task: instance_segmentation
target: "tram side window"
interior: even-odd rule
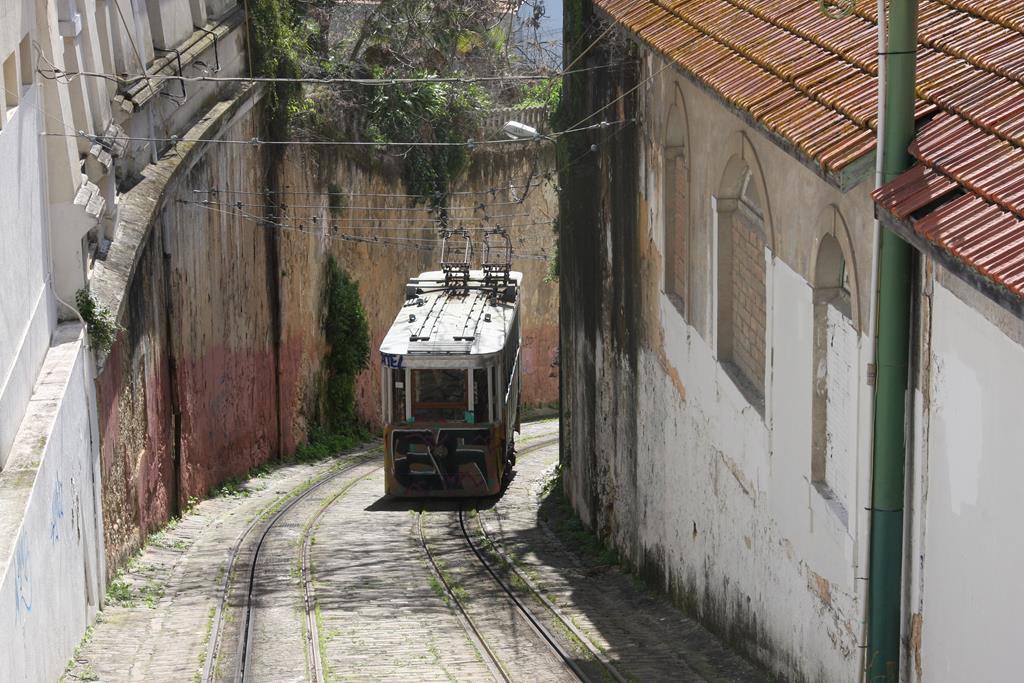
[[[398,424],[406,421],[406,403],[405,370],[391,370],[390,372],[392,379],[392,422]]]
[[[519,347],[519,335],[518,331],[519,321],[518,314],[513,321],[511,331],[505,348],[503,354],[503,362],[504,380],[502,384],[502,396],[507,395],[510,385],[517,354]]]
[[[474,422],[479,423],[489,422],[489,413],[488,406],[489,402],[488,381],[488,369],[484,368],[478,368],[473,370],[474,374],[474,399],[473,403],[474,409]]]
[[[412,410],[414,419],[418,421],[430,420],[463,421],[468,407],[468,376],[465,369],[422,369],[413,371],[413,401]]]

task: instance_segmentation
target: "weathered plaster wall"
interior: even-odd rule
[[[83,348],[80,324],[59,325],[48,348],[23,423],[15,440],[7,467],[0,474],[0,606],[0,642],[4,642],[0,666],[0,681],[38,681],[57,680],[83,633],[97,611],[104,585],[98,518],[96,444],[93,422],[88,351]]]
[[[296,148],[183,142],[145,170],[143,180],[122,197],[118,231],[107,260],[98,263],[92,287],[100,303],[115,312],[123,329],[97,377],[106,540],[110,566],[115,568],[156,528],[195,497],[203,497],[212,487],[274,457],[290,454],[306,437],[319,412],[321,360],[325,351],[322,333],[322,292],[326,255],[331,252],[359,284],[374,347],[380,343],[404,296],[404,283],[410,275],[436,268],[436,230],[426,208],[394,195],[404,194],[399,167],[363,155],[342,156]],[[557,399],[557,379],[552,364],[557,343],[557,308],[553,285],[544,283],[546,261],[516,263],[530,277],[523,300],[527,401],[550,402]],[[248,140],[263,135],[262,110],[254,89],[219,104],[190,132],[190,137]],[[457,192],[496,188],[486,201],[502,201],[510,178],[521,184],[535,155],[477,156]],[[379,425],[379,370],[375,353],[357,385],[357,407],[364,422]],[[535,188],[515,213],[553,215],[555,200],[550,184]],[[554,240],[550,224],[511,229],[514,238]],[[483,226],[468,194],[460,214]],[[349,193],[332,212],[329,191]],[[401,207],[402,224],[390,221]]]
[[[304,230],[285,230],[280,234],[283,338],[300,339],[282,359],[282,400],[297,421],[292,432],[301,440],[309,411],[299,408],[312,402],[323,348],[319,332],[323,266],[328,250],[360,286],[360,294],[367,314],[371,341],[371,363],[356,382],[359,416],[370,425],[380,425],[380,373],[376,351],[403,301],[407,278],[438,267],[436,218],[424,203],[396,195],[405,194],[400,167],[354,155],[335,155],[292,149],[285,160],[281,185],[290,207],[281,221],[291,227],[303,226]],[[533,166],[544,172],[554,164],[551,147],[475,151],[465,172],[453,183],[449,223],[473,229],[477,247],[481,247],[479,229],[496,223],[508,226],[514,250],[537,256],[553,253],[554,234],[550,222],[558,211],[552,183],[536,175],[522,204],[512,204],[508,184],[524,185]],[[548,262],[540,259],[514,259],[513,267],[524,272],[523,312],[523,400],[526,405],[549,404],[558,400],[558,322],[557,284],[546,281]],[[330,210],[330,188],[350,195],[340,198],[340,209]],[[295,442],[286,425],[286,444]]]
[[[249,146],[183,143],[145,170],[143,181],[122,196],[116,237],[106,261],[98,262],[91,287],[99,302],[114,312],[123,329],[97,377],[103,475],[104,528],[111,569],[116,568],[153,530],[182,508],[190,496],[202,497],[212,485],[244,472],[278,453],[277,409],[274,364],[274,337],[268,310],[273,282],[267,275],[268,232],[220,204],[216,196],[210,208],[194,203],[206,195],[194,191],[215,187],[262,186],[263,153]],[[192,136],[247,140],[259,134],[259,108],[251,90],[237,98],[220,103],[191,132]]]
[[[1020,609],[1022,602],[1018,569],[1024,562],[1024,546],[1020,542],[1019,521],[1024,515],[1019,483],[1024,477],[1024,429],[1020,388],[1024,383],[1024,322],[992,304],[963,282],[937,268],[923,325],[925,345],[917,403],[916,448],[909,506],[915,511],[910,534],[910,608],[911,613],[909,679],[1010,681],[1018,677],[1017,649],[1021,640]]]
[[[435,235],[429,229],[413,230],[432,223],[426,208],[391,195],[404,194],[398,165],[372,165],[367,158],[293,148],[285,155],[280,186],[289,205],[280,221],[289,227],[279,234],[281,281],[282,336],[290,342],[281,362],[282,401],[293,422],[282,426],[292,447],[305,438],[305,430],[316,415],[319,397],[320,361],[326,349],[322,334],[322,293],[327,254],[333,254],[342,268],[357,282],[369,325],[371,353],[368,369],[360,375],[355,390],[359,417],[372,426],[380,423],[379,367],[376,348],[394,317],[396,303],[404,299],[404,284],[409,272],[429,269],[434,255],[428,250]],[[389,222],[397,213],[404,222]],[[331,201],[341,208],[330,211]],[[331,192],[350,193],[345,196],[327,194]]]
[[[866,559],[867,456],[868,397],[864,350],[872,223],[868,183],[841,194],[695,86],[667,69],[643,86],[634,110],[628,96],[609,119],[628,118],[639,110],[640,127],[602,138],[596,177],[575,179],[565,192],[580,212],[563,221],[563,313],[567,486],[581,516],[620,549],[636,567],[781,678],[788,680],[857,680],[860,668],[863,583],[856,579]],[[728,190],[737,160],[750,167],[764,209],[768,246],[765,252],[767,358],[763,407],[751,403],[717,358],[719,199]],[[848,360],[858,379],[850,388],[849,429],[846,511],[829,502],[811,480],[811,443],[814,271],[818,246],[824,234],[833,234],[843,247],[851,277],[853,320],[860,333]],[[689,295],[686,318],[665,293],[663,267],[666,122],[673,107],[680,108],[690,177]],[[638,75],[590,76],[586,96],[590,111],[610,101],[663,67],[658,59],[645,57]]]
[[[531,186],[521,204],[497,205],[487,210],[492,214],[508,216],[494,219],[494,223],[506,226],[512,239],[514,251],[531,257],[513,258],[513,269],[523,272],[524,280],[521,305],[522,323],[522,401],[524,405],[549,405],[558,401],[558,325],[559,315],[558,284],[548,279],[549,262],[539,257],[553,257],[555,237],[553,222],[558,213],[558,200],[551,171],[555,168],[554,147],[548,144],[517,147],[483,148],[474,153],[468,169],[458,183],[456,191],[478,192],[492,188],[498,189],[493,195],[463,195],[454,197],[453,205],[464,207],[463,215],[469,215],[474,201],[508,202],[522,195],[522,188],[517,188],[517,194],[510,197],[507,188],[510,183],[523,187],[529,179]],[[480,210],[475,212],[477,226],[488,226]]]

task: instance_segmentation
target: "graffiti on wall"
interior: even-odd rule
[[[28,549],[23,537],[19,542],[15,552],[14,594],[15,600],[15,616],[16,622],[21,621],[22,615],[31,613],[33,601],[32,581],[30,571],[30,561]]]
[[[57,479],[54,484],[54,487],[51,504],[50,523],[50,535],[51,543],[56,544],[60,537],[60,531],[61,521],[64,516],[63,485],[61,480]]]

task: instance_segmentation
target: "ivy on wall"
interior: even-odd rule
[[[322,420],[321,428],[328,433],[348,433],[359,429],[355,408],[355,381],[359,373],[368,366],[370,342],[366,315],[360,299],[358,285],[339,265],[333,256],[328,256],[325,268],[323,295],[323,317],[322,328],[328,348],[322,365],[324,384]]]

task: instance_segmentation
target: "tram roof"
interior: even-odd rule
[[[514,298],[510,301],[499,292],[495,298],[493,285],[486,284],[483,270],[471,270],[468,282],[468,293],[460,289],[446,289],[443,271],[424,272],[408,281],[406,289],[407,298],[380,347],[382,355],[426,360],[431,357],[472,356],[495,354],[501,352],[505,346],[518,305],[522,278],[522,272],[509,272],[508,284],[498,288],[514,292]]]

